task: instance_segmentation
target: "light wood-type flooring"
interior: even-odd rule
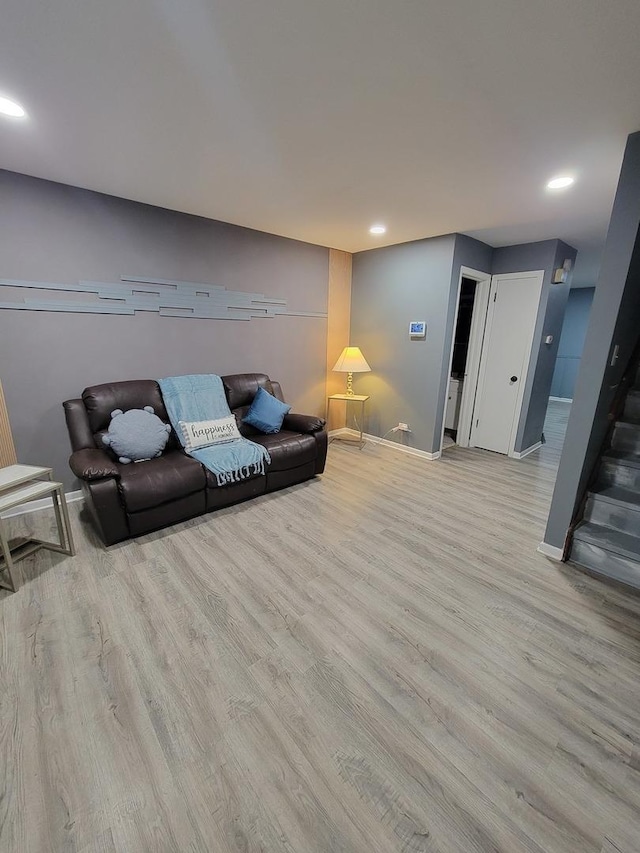
[[[74,559],[44,552],[23,562],[19,593],[0,597],[0,850],[4,853],[133,853],[263,851],[296,853],[424,851],[430,853],[637,853],[640,849],[640,598],[536,554],[550,499],[568,407],[556,403],[546,424],[547,445],[522,461],[454,447],[438,462],[425,461],[379,446],[331,445],[326,474],[317,480],[105,550],[101,548],[74,504],[72,514],[79,555]],[[48,530],[50,512],[14,518],[13,528]]]

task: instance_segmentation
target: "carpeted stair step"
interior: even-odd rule
[[[596,573],[619,581],[640,588],[640,536],[636,536],[584,521],[575,531],[570,559],[571,561]]]
[[[640,420],[640,389],[634,388],[629,391],[626,398],[623,417],[623,420]]]
[[[602,456],[598,476],[598,486],[617,486],[630,491],[640,491],[640,454],[636,454],[623,450],[611,449]]]
[[[634,454],[640,454],[640,421],[630,420],[622,420],[616,422],[612,438],[611,445],[613,449],[625,451]]]
[[[584,519],[589,523],[640,536],[640,492],[625,489],[618,486],[601,486],[590,492],[586,503]]]

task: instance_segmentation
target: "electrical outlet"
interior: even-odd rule
[[[410,429],[407,423],[398,422],[398,430],[406,432],[410,432]]]

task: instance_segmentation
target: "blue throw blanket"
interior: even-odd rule
[[[192,422],[213,420],[231,415],[220,376],[211,374],[170,377],[158,380],[166,409],[174,429],[184,447],[184,438],[178,421]],[[219,444],[187,452],[215,474],[219,486],[239,481],[254,474],[264,474],[265,461],[269,465],[271,460],[267,449],[261,445],[244,438],[239,438]]]

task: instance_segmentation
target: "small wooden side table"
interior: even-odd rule
[[[359,425],[359,429],[360,435],[358,440],[336,436],[332,437],[332,440],[336,439],[352,443],[358,443],[361,450],[365,443],[363,439],[363,428],[365,412],[365,405],[371,396],[365,395],[332,394],[327,399],[327,419],[328,421],[329,411],[331,401],[336,400],[343,402],[355,402],[360,403],[361,409],[361,413]]]
[[[15,562],[43,548],[71,556],[75,556],[75,551],[67,507],[62,483],[56,482],[51,479],[52,470],[48,468],[18,464],[0,468],[0,572],[6,569],[9,580],[8,584],[0,579],[0,588],[16,591],[15,581],[13,571]],[[5,528],[6,520],[2,518],[2,513],[26,502],[51,495],[57,524],[59,543],[24,537],[12,540],[8,540]]]

